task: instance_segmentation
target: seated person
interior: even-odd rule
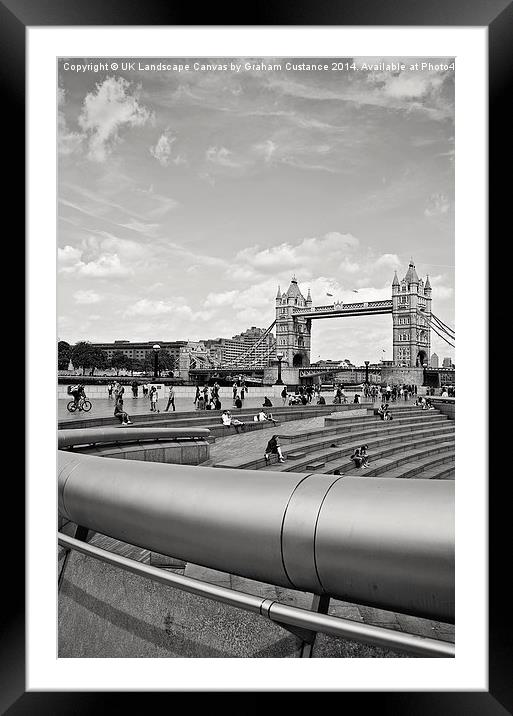
[[[384,403],[386,404],[382,404],[378,410],[378,414],[381,416],[381,419],[386,421],[388,420],[392,420],[392,416],[389,410],[389,403]]]
[[[254,416],[254,421],[257,422],[262,422],[267,421],[272,422],[275,426],[277,422],[273,417],[271,413],[265,413],[262,409],[258,414]]]
[[[243,431],[245,428],[245,424],[237,419],[232,418],[230,411],[223,411],[221,418],[224,425],[229,427],[231,426],[235,427],[236,432],[239,433],[241,428]]]
[[[361,455],[361,448],[358,447],[354,449],[354,450],[349,459],[354,461],[355,467],[359,469],[362,465],[363,459]]]
[[[266,395],[264,398],[263,407],[272,407],[272,403],[268,397]]]
[[[322,395],[318,398],[317,403],[319,405],[326,405],[326,403],[325,399]]]
[[[357,393],[355,393],[353,402],[356,404],[359,404],[360,402],[360,395]]]
[[[237,396],[234,402],[235,407],[239,409],[243,407],[243,404],[241,398],[238,396]]]
[[[308,403],[308,399],[304,393],[301,397],[301,402],[304,406],[305,405]]]
[[[123,401],[120,396],[116,402],[114,412],[114,416],[117,417],[122,425],[127,425],[132,423],[129,416],[123,409]]]
[[[265,450],[264,456],[266,464],[269,464],[271,454],[277,454],[280,462],[282,463],[286,461],[283,457],[280,444],[279,439],[277,435],[273,435],[271,439],[269,440]]]
[[[217,410],[221,410],[222,406],[218,395],[216,394],[213,401],[213,409]]]
[[[368,450],[368,446],[369,445],[365,444],[361,446],[360,447],[360,456],[362,461],[360,465],[364,468],[369,467],[368,455],[367,450]]]

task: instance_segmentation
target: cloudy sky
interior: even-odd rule
[[[58,97],[59,176],[58,283],[59,338],[67,341],[154,340],[194,340],[234,335],[250,326],[266,327],[274,320],[274,301],[278,284],[285,291],[294,273],[304,294],[310,287],[314,304],[389,298],[395,268],[402,279],[412,255],[420,277],[429,274],[433,289],[433,312],[454,326],[454,186],[454,72],[434,69],[410,70],[411,57],[404,71],[371,70],[327,71],[285,70],[285,59],[262,61],[282,65],[282,69],[203,69],[152,71],[122,67],[74,72],[68,65],[99,63],[100,59],[60,61]],[[392,359],[391,316],[313,322],[311,360],[349,358],[354,361]],[[453,355],[451,348],[433,335],[432,348],[440,357]],[[356,65],[378,62],[380,58],[355,58]],[[201,64],[230,64],[230,60],[202,60]],[[196,59],[162,61],[193,65]],[[331,63],[325,59],[304,61]]]

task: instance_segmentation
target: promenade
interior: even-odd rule
[[[58,399],[58,420],[61,421],[94,418],[113,417],[115,403],[114,399],[91,399],[92,407],[89,412],[78,412],[70,413],[66,406],[71,398]],[[139,415],[150,414],[150,405],[149,398],[141,395],[137,398],[133,398],[130,392],[125,391],[123,408],[130,415]],[[195,406],[192,399],[188,397],[176,397],[175,402],[176,412],[186,412],[194,410]],[[263,403],[263,396],[253,397],[250,392],[243,402],[243,409],[254,408],[256,413]],[[230,395],[230,398],[222,397],[222,410],[234,410],[233,402]],[[162,414],[167,406],[167,395],[159,399],[157,407]],[[333,391],[327,391],[322,393],[327,405],[332,404],[334,395]],[[283,399],[269,395],[274,408],[283,406]],[[220,415],[220,411],[211,411],[212,416]],[[313,398],[311,405],[316,405],[316,398]],[[209,415],[209,411],[201,411],[205,415]],[[169,412],[173,412],[171,406]],[[272,408],[267,409],[272,412]]]

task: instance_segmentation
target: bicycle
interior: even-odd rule
[[[79,398],[78,404],[73,400],[69,401],[67,405],[67,410],[72,413],[78,409],[80,411],[89,412],[92,407],[92,403],[86,398]]]

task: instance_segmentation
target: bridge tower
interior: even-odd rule
[[[393,349],[393,361],[395,366],[404,367],[421,367],[425,365],[429,366],[430,352],[430,327],[428,321],[431,317],[431,297],[432,291],[428,275],[425,282],[418,277],[412,257],[405,277],[399,282],[396,271],[392,284]]]
[[[276,352],[284,353],[283,364],[290,368],[296,368],[308,366],[310,362],[311,332],[311,319],[294,314],[294,308],[311,308],[312,304],[310,289],[306,299],[300,291],[295,275],[293,276],[289,287],[286,293],[280,293],[280,286],[276,298]]]

